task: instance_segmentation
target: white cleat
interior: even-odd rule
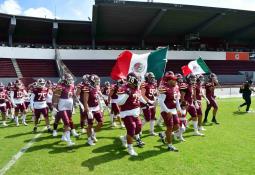
[[[2,123],[3,127],[9,126],[4,122]]]
[[[61,140],[67,142],[68,142],[68,141],[65,135],[62,135]]]
[[[93,140],[92,139],[88,139],[87,143],[91,146],[94,146],[95,144]]]
[[[24,121],[21,123],[26,126],[28,126],[28,124]]]
[[[157,136],[158,134],[154,132],[150,132],[150,135],[153,136]]]
[[[125,126],[122,122],[120,126],[122,127],[120,128],[125,128]]]
[[[198,129],[198,131],[206,131],[206,129],[202,126],[201,125]]]
[[[71,141],[67,141],[67,146],[70,147],[76,144],[70,140]]]
[[[180,136],[179,139],[181,142],[185,142],[186,140],[182,137],[184,136]]]
[[[81,133],[85,134],[86,132],[86,131],[83,127],[81,130]]]
[[[52,133],[53,137],[57,137],[58,134],[56,130],[53,130],[53,135]]]
[[[120,141],[121,139],[122,145],[123,147],[127,148],[128,144],[127,146],[127,141],[125,137],[126,136],[120,136]]]
[[[71,130],[72,135],[77,138],[80,136],[76,131],[74,128],[73,130]]]
[[[133,148],[129,148],[128,151],[128,153],[132,156],[138,156],[138,155],[134,150]]]
[[[197,131],[196,131],[192,134],[195,136],[203,136],[205,135]]]
[[[111,126],[112,127],[116,127],[117,126],[115,122],[113,122]]]

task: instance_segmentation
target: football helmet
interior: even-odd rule
[[[132,85],[137,88],[138,86],[139,88],[140,81],[140,77],[134,73],[132,72],[128,74],[127,77],[127,83],[131,85]]]
[[[165,74],[165,76],[171,75],[174,76],[174,72],[172,71],[167,71]]]
[[[107,81],[104,83],[106,87],[110,87],[110,83],[111,82]]]
[[[89,84],[93,87],[95,87],[99,85],[100,85],[100,79],[97,75],[93,74],[89,76],[88,80]]]
[[[212,81],[217,82],[218,81],[217,76],[215,73],[211,73],[209,76],[209,79]]]
[[[197,82],[203,84],[205,80],[203,75],[201,74],[197,76]]]
[[[177,82],[179,83],[183,83],[183,76],[179,73],[178,72],[175,76],[177,77]]]
[[[186,78],[188,83],[191,84],[195,84],[196,82],[196,76],[195,75],[191,73],[192,74],[189,74]]]
[[[90,76],[89,74],[84,74],[86,75],[83,75],[82,79],[84,83],[88,83],[88,80]]]
[[[16,80],[15,82],[15,86],[18,88],[22,88],[23,84],[21,80]]]
[[[149,72],[145,74],[145,81],[148,83],[154,83],[156,79],[155,80],[155,76],[153,72]]]
[[[66,73],[66,75],[65,73],[63,78],[65,79],[63,79],[65,84],[67,85],[71,85],[74,84],[74,80],[71,74]]]
[[[41,78],[37,80],[36,85],[38,88],[42,88],[45,87],[46,83],[46,81],[42,78]]]

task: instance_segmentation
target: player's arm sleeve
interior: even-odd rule
[[[11,91],[10,94],[10,99],[13,105],[15,104],[14,101],[14,91]]]
[[[180,103],[180,99],[179,94],[176,100],[176,107],[178,111],[181,111]]]
[[[30,105],[33,109],[34,103],[35,94],[33,92],[30,97]]]
[[[118,100],[117,98],[116,102],[118,105],[123,105],[127,100],[129,96],[128,94],[118,94]]]
[[[168,109],[164,102],[166,98],[166,94],[160,93],[158,97],[158,101],[160,105],[162,111],[168,111]]]

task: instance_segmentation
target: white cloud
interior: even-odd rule
[[[24,11],[23,14],[26,16],[31,16],[35,17],[48,18],[54,19],[55,17],[55,15],[48,9],[44,7],[40,7],[38,8],[30,8]]]
[[[21,7],[16,0],[6,0],[1,4],[0,5],[0,12],[3,13],[18,15],[22,14],[22,9]]]

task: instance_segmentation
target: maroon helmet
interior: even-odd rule
[[[132,72],[128,74],[127,77],[127,83],[134,86],[134,87],[138,87],[140,82],[140,77],[134,73]]]

